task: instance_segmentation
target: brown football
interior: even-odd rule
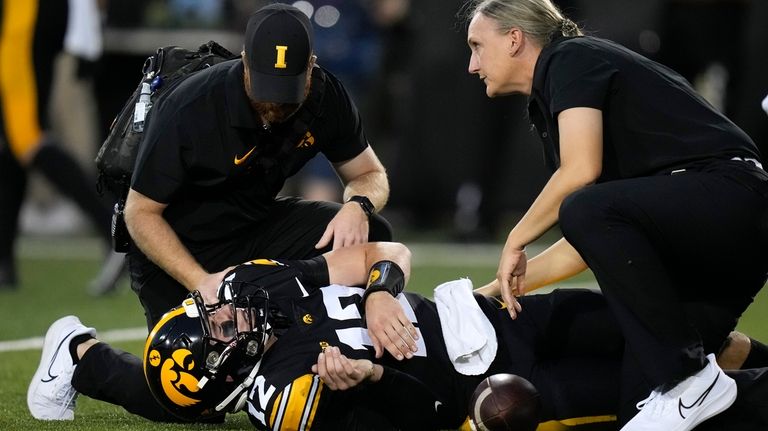
[[[469,408],[470,418],[477,430],[484,431],[499,431],[503,430],[522,431],[534,431],[538,425],[541,406],[539,394],[535,387],[526,379],[512,374],[495,374],[484,379],[476,388],[471,398]]]

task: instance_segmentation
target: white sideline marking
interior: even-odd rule
[[[107,342],[133,341],[145,339],[148,333],[146,327],[140,327],[136,328],[118,329],[101,332],[97,334],[99,340]],[[43,345],[44,337],[32,337],[24,339],[8,341],[0,341],[0,352],[7,352],[37,349],[41,349]]]

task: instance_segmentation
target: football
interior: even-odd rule
[[[527,379],[511,374],[495,374],[484,379],[476,388],[471,398],[469,407],[470,419],[474,429],[481,431],[497,431],[501,430],[524,431],[534,431],[539,423],[540,407],[540,398],[537,390]]]

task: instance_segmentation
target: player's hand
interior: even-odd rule
[[[311,367],[312,372],[318,374],[326,386],[333,390],[344,390],[349,389],[357,385],[366,380],[374,382],[379,380],[381,376],[381,366],[375,365],[369,360],[363,359],[356,360],[348,358],[341,353],[338,347],[332,346],[326,348],[318,356],[317,363]]]
[[[213,274],[208,274],[198,283],[197,288],[203,299],[205,304],[211,305],[219,302],[218,291],[225,275],[235,267],[231,266],[224,270]]]
[[[333,250],[357,244],[365,243],[368,241],[369,225],[368,217],[357,202],[349,202],[342,206],[340,210],[328,225],[322,236],[315,246],[316,249],[321,249],[329,245],[333,239]]]
[[[374,346],[376,359],[382,357],[384,348],[397,360],[410,359],[418,349],[417,342],[418,334],[413,324],[405,314],[397,299],[387,292],[372,292],[367,298],[365,304],[365,315],[368,332]]]
[[[521,250],[509,244],[506,244],[502,253],[498,270],[496,275],[498,281],[502,299],[507,305],[507,309],[512,319],[516,318],[518,313],[522,311],[522,307],[515,297],[524,295],[525,291],[525,277],[527,265],[527,257],[524,250]]]

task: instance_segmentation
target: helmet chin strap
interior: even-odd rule
[[[263,351],[262,356],[256,363],[251,371],[245,379],[219,404],[215,408],[216,411],[222,411],[234,398],[241,394],[240,398],[231,411],[233,413],[242,409],[246,403],[247,397],[247,392],[242,393],[252,385],[259,370],[263,357]],[[262,346],[266,346],[269,336],[269,331],[264,331],[262,335]]]
[[[244,381],[239,384],[222,402],[215,407],[215,411],[221,411],[236,397],[241,394],[242,395],[232,411],[233,412],[239,411],[245,404],[247,397],[247,393],[246,393],[241,393],[252,385],[260,367],[261,359],[260,359],[255,365]]]

